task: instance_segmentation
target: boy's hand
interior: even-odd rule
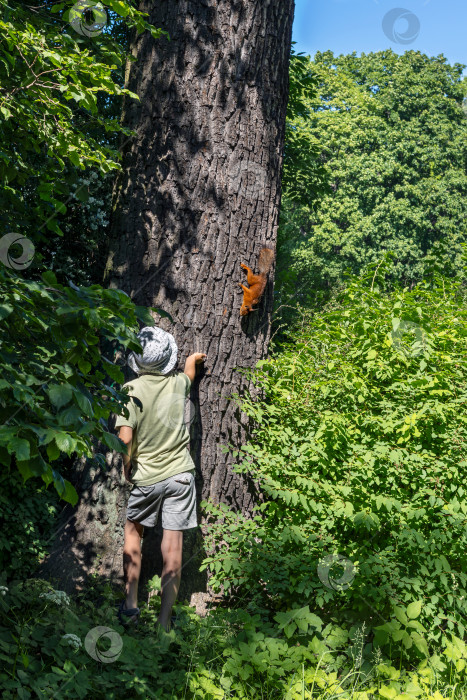
[[[185,364],[184,372],[190,379],[193,383],[196,373],[196,366],[204,362],[207,356],[205,353],[194,353],[187,358]]]
[[[198,364],[204,362],[207,356],[205,353],[195,353],[192,355],[195,359],[195,363]]]

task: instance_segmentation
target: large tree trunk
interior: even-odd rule
[[[221,452],[221,444],[241,445],[246,438],[234,406],[226,397],[246,387],[235,367],[250,367],[267,354],[273,286],[269,285],[260,309],[241,322],[239,314],[242,293],[238,283],[245,280],[240,261],[255,268],[259,251],[264,244],[275,247],[280,200],[280,182],[288,86],[288,72],[294,0],[163,0],[142,3],[142,9],[150,13],[150,22],[168,31],[171,39],[155,41],[146,33],[135,40],[132,53],[139,59],[131,68],[127,86],[141,98],[126,105],[125,124],[136,131],[138,137],[126,148],[123,173],[114,204],[112,233],[113,239],[105,280],[112,286],[125,290],[140,305],[159,307],[169,312],[176,322],[157,319],[158,325],[173,333],[180,348],[180,368],[187,354],[198,350],[207,352],[206,372],[193,389],[192,399],[199,410],[192,428],[192,452],[200,474],[202,497],[227,501],[247,512],[253,503],[243,481],[229,470],[230,458]]]
[[[235,367],[251,367],[267,354],[272,306],[273,272],[258,310],[243,319],[239,316],[242,294],[238,282],[246,283],[241,261],[256,269],[259,251],[264,244],[275,249],[280,201],[280,186],[288,86],[288,72],[294,0],[145,0],[140,8],[149,13],[151,22],[169,33],[170,39],[153,40],[147,32],[133,40],[132,53],[138,59],[128,70],[127,85],[141,100],[125,102],[124,123],[136,132],[136,138],[124,146],[123,173],[116,185],[112,218],[112,238],[104,283],[125,290],[138,305],[158,307],[170,313],[176,323],[156,317],[157,324],[174,334],[179,348],[180,370],[187,355],[198,350],[207,353],[206,367],[194,383],[191,396],[196,415],[191,427],[191,452],[197,468],[199,498],[224,501],[246,513],[252,509],[253,487],[231,471],[231,456],[222,452],[222,444],[244,445],[248,426],[229,396],[250,387]]]

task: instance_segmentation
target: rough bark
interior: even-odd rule
[[[236,367],[251,367],[267,354],[273,291],[273,270],[260,307],[243,320],[238,314],[243,296],[238,282],[246,283],[241,261],[256,270],[259,251],[264,244],[275,249],[280,201],[280,184],[288,87],[288,72],[294,0],[145,0],[140,8],[149,13],[151,23],[168,31],[171,39],[154,40],[146,33],[134,39],[132,52],[138,61],[128,67],[127,86],[140,97],[140,102],[126,101],[123,122],[138,134],[123,146],[123,172],[115,187],[112,218],[112,234],[104,283],[125,290],[137,304],[169,311],[175,323],[156,317],[157,324],[174,334],[179,346],[179,370],[188,354],[197,351],[207,352],[206,367],[194,382],[190,399],[196,416],[192,423],[190,451],[196,464],[198,498],[226,502],[247,514],[252,509],[254,486],[231,471],[231,455],[222,453],[222,445],[245,443],[248,425],[229,396],[251,388]],[[121,552],[122,523],[99,514],[109,509],[122,512],[121,486],[114,474],[101,496],[107,503],[99,509],[90,484],[73,518],[68,540],[62,531],[62,542],[48,572],[54,571],[62,560],[71,571],[71,558],[78,556],[81,543],[89,543],[95,557],[101,548],[100,562],[81,567],[108,574],[119,570],[104,542],[113,540],[113,551]],[[194,576],[199,556],[190,565],[191,593],[206,585]],[[145,579],[157,572],[153,560],[146,556]],[[203,547],[187,538],[188,560],[196,547]],[[104,475],[92,473],[95,482],[103,483]],[[91,475],[89,465],[84,467],[86,484]],[[150,550],[158,552],[154,539]]]
[[[294,0],[164,0],[141,3],[153,23],[169,32],[171,39],[155,41],[145,33],[135,40],[132,52],[139,60],[131,67],[127,86],[141,98],[126,104],[124,123],[136,131],[138,137],[125,149],[123,178],[118,182],[114,205],[111,248],[105,279],[110,285],[124,290],[140,305],[160,307],[173,315],[175,326],[164,318],[157,323],[174,334],[180,348],[180,368],[187,354],[199,350],[207,353],[206,373],[195,384],[191,397],[196,407],[196,418],[192,426],[192,453],[197,465],[202,497],[226,501],[247,512],[252,507],[251,493],[229,467],[231,459],[220,451],[222,444],[244,444],[245,430],[238,412],[228,396],[247,387],[235,367],[250,367],[267,354],[273,286],[271,280],[260,308],[241,321],[239,315],[242,293],[238,283],[245,281],[240,261],[256,269],[259,250],[264,245],[275,247],[280,200],[280,181],[288,86],[288,68]]]

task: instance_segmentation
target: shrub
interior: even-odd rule
[[[116,594],[107,583],[95,577],[78,598],[71,598],[40,580],[19,581],[0,587],[0,685],[4,699],[46,697],[58,700],[87,698],[121,700],[131,697],[168,700],[173,698],[213,700],[225,698],[295,700],[318,698],[349,700],[374,700],[384,698],[399,700],[463,700],[465,696],[465,665],[467,646],[455,638],[441,647],[436,663],[444,667],[448,682],[433,666],[433,660],[420,662],[410,670],[397,668],[397,662],[369,650],[364,629],[340,630],[331,625],[321,630],[322,622],[307,609],[277,614],[271,621],[266,611],[249,604],[242,610],[217,609],[201,619],[188,605],[176,604],[177,620],[170,634],[154,627],[161,601],[157,594],[141,605],[141,618],[139,628],[126,630],[117,623],[115,612]]]
[[[3,367],[0,382],[0,462],[6,470],[19,471],[25,481],[39,476],[47,486],[53,484],[61,499],[76,504],[77,495],[71,483],[64,478],[57,467],[65,459],[74,455],[92,457],[94,441],[101,440],[110,450],[125,451],[122,442],[107,430],[107,420],[112,413],[121,413],[128,399],[127,394],[112,385],[123,382],[124,376],[120,367],[112,362],[117,349],[142,350],[136,335],[139,321],[152,324],[153,320],[147,308],[135,306],[124,292],[95,285],[88,287],[60,284],[52,271],[43,272],[41,281],[28,281],[0,266],[0,359]],[[101,454],[94,458],[104,466],[105,460]]]
[[[36,570],[39,562],[46,553],[55,525],[59,501],[58,494],[47,490],[44,483],[41,488],[29,480],[25,485],[18,471],[4,472],[0,475],[0,501],[1,521],[0,544],[0,570],[9,577],[20,574],[26,577]]]
[[[242,459],[237,471],[247,471],[259,480],[264,498],[249,519],[223,505],[203,504],[212,518],[209,535],[213,553],[202,566],[211,570],[213,587],[248,595],[267,606],[283,610],[307,604],[326,621],[336,620],[345,628],[364,622],[370,626],[378,644],[401,647],[401,655],[422,658],[428,654],[427,643],[439,643],[447,630],[462,639],[465,633],[467,541],[465,485],[467,470],[466,413],[467,351],[467,316],[462,284],[440,278],[385,295],[378,287],[377,278],[383,274],[383,266],[358,279],[353,278],[321,314],[305,315],[292,340],[251,372],[252,380],[265,391],[265,400],[259,403],[250,396],[236,397],[243,411],[256,422],[252,440],[233,455]]]

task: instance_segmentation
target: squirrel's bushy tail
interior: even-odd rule
[[[273,250],[267,247],[263,247],[259,253],[258,266],[259,272],[262,274],[268,274],[268,273],[272,266],[274,261],[275,255]]]

